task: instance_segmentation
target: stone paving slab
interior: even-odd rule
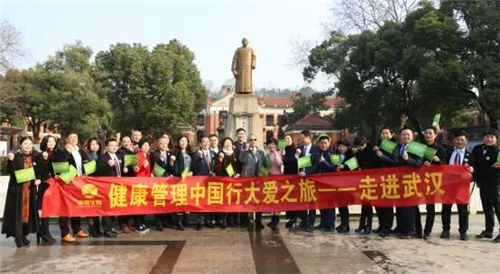
[[[136,234],[120,235],[115,239],[83,239],[77,244],[63,244],[59,242],[52,246],[36,245],[35,235],[30,235],[31,246],[17,249],[12,238],[0,237],[0,273],[36,274],[41,273],[112,273],[155,274],[160,273],[189,274],[193,273],[242,274],[294,273],[361,274],[393,273],[398,274],[450,273],[454,274],[471,273],[500,273],[500,244],[495,244],[490,240],[476,240],[473,236],[482,230],[484,222],[483,215],[471,215],[470,220],[469,241],[465,242],[459,241],[456,229],[457,217],[452,215],[452,239],[446,240],[438,238],[441,230],[440,216],[436,216],[436,221],[431,239],[427,240],[416,239],[408,240],[401,240],[394,237],[382,238],[376,235],[358,235],[353,232],[347,235],[341,235],[316,231],[312,234],[299,231],[287,231],[282,223],[280,233],[274,233],[267,228],[260,233],[250,232],[246,229],[232,228],[224,230],[218,229],[205,229],[199,232],[190,227],[183,231],[166,229],[162,232],[152,231],[145,235]],[[53,224],[50,229],[55,237],[59,237],[59,227]],[[352,219],[351,228],[355,228],[357,223]]]

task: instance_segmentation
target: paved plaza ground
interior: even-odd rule
[[[473,215],[470,219],[469,242],[458,241],[457,216],[452,216],[452,239],[446,240],[438,238],[441,231],[440,216],[436,216],[436,222],[431,240],[416,239],[408,240],[401,240],[394,237],[382,238],[376,235],[365,236],[356,234],[352,231],[356,226],[355,220],[351,220],[351,233],[347,235],[319,232],[311,233],[287,231],[282,222],[279,233],[274,233],[267,228],[261,232],[232,228],[224,230],[218,229],[206,229],[199,231],[189,228],[182,232],[166,228],[163,232],[153,231],[145,235],[134,234],[120,235],[115,239],[84,239],[75,244],[61,244],[59,240],[57,244],[50,246],[37,245],[35,235],[30,235],[31,246],[17,249],[12,238],[0,238],[0,273],[36,274],[41,273],[128,273],[139,274],[162,273],[185,274],[197,273],[242,274],[287,273],[340,274],[385,273],[444,273],[448,274],[471,273],[500,273],[500,244],[495,244],[490,240],[477,240],[473,237],[483,229],[483,215]],[[59,237],[59,227],[55,224],[50,226],[54,236]]]

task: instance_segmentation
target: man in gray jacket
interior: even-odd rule
[[[262,150],[257,147],[257,140],[255,134],[250,134],[247,140],[246,148],[239,153],[238,158],[239,162],[242,164],[242,168],[241,177],[256,177],[260,175],[260,170],[262,166],[267,168],[265,161],[265,154]],[[256,230],[260,230],[264,228],[262,224],[262,215],[261,211],[256,213],[255,226]],[[244,215],[242,222],[244,223],[248,223],[248,215]]]

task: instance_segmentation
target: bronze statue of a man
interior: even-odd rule
[[[233,58],[231,70],[236,80],[235,87],[235,93],[240,94],[250,94],[253,92],[252,81],[252,70],[255,69],[256,63],[256,56],[254,50],[248,46],[249,40],[243,37],[242,43],[242,47],[239,47],[236,51]]]

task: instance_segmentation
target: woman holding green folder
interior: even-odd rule
[[[19,248],[29,245],[30,241],[26,238],[29,233],[37,233],[39,226],[38,211],[36,203],[37,187],[40,185],[42,176],[41,171],[42,164],[36,150],[33,150],[33,143],[31,137],[25,136],[20,139],[20,150],[14,154],[10,152],[8,155],[7,168],[10,178],[7,192],[1,233],[6,235],[6,237],[14,237],[16,246]]]
[[[221,152],[220,150],[214,164],[214,168],[216,176],[227,176],[231,177],[240,175],[235,173],[236,166],[235,151],[233,147],[233,141],[230,137],[226,137],[221,141],[223,146]],[[216,213],[215,217],[217,222],[221,221],[221,228],[225,229],[226,224],[231,227],[235,227],[235,221],[238,217],[238,213]]]
[[[192,176],[192,167],[193,157],[189,140],[186,136],[182,136],[178,138],[176,149],[175,156],[171,156],[170,164],[173,168],[173,175],[176,177],[188,176]],[[182,212],[176,212],[174,216],[175,222],[177,229],[182,231],[187,223],[187,217],[186,213]]]
[[[350,147],[350,143],[346,140],[338,140],[336,147],[335,155],[339,157],[336,162],[332,161],[332,164],[337,165],[338,171],[349,171],[349,167],[344,163],[353,157],[353,153]],[[339,207],[339,212],[341,220],[341,223],[336,229],[338,233],[347,233],[350,231],[349,220],[349,211],[348,206]],[[333,159],[337,158],[337,157],[333,157]]]

